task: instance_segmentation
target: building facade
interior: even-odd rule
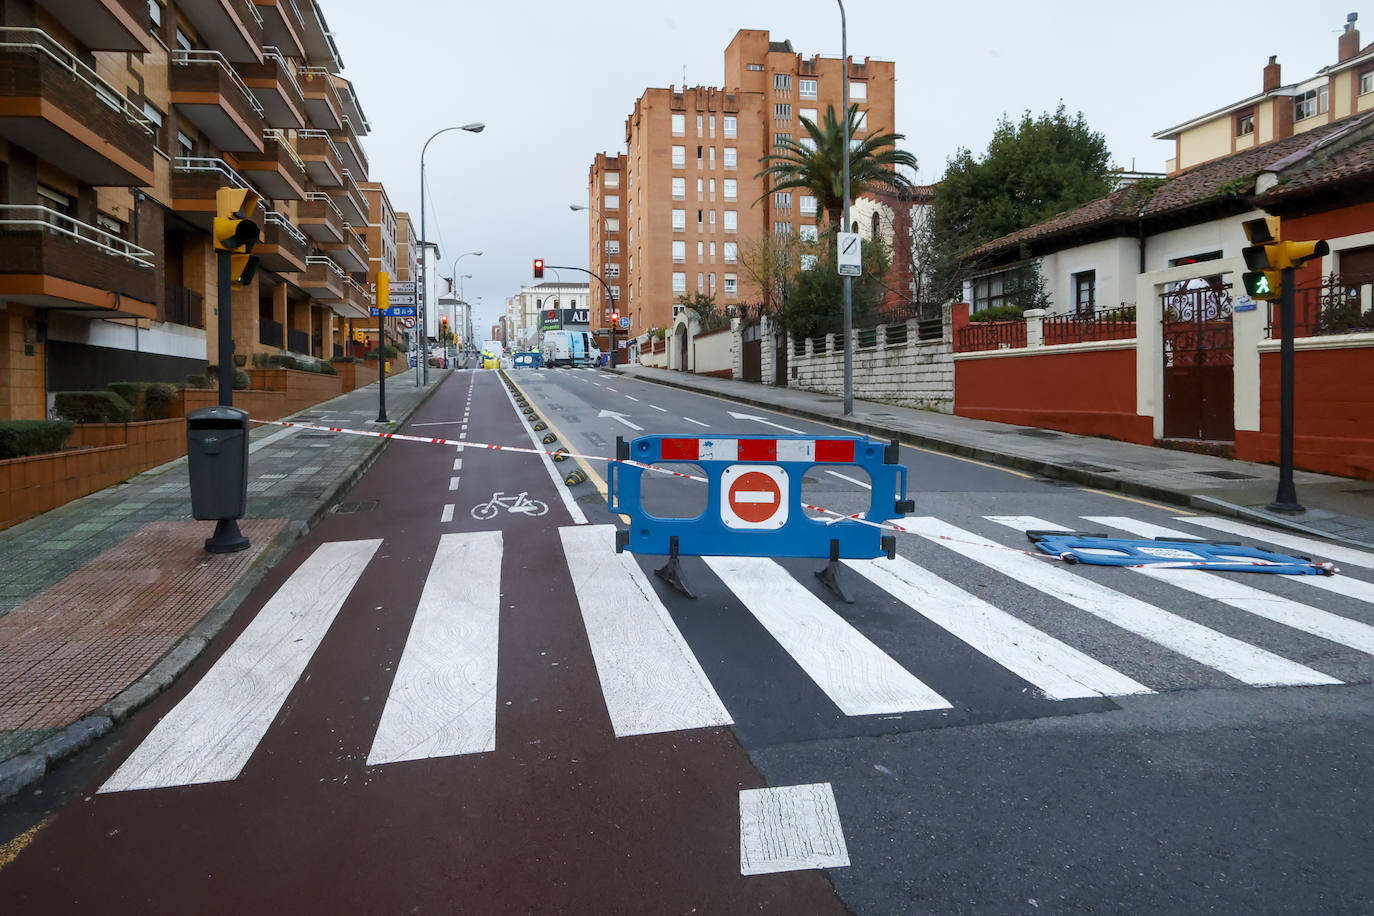
[[[232,296],[235,363],[245,364],[260,355],[290,352],[324,359],[343,354],[353,323],[367,319],[369,203],[361,188],[369,168],[359,140],[369,128],[317,2],[263,0],[92,0],[73,16],[70,5],[40,0],[12,0],[0,7],[0,129],[0,329],[0,418],[42,418],[58,391],[100,388],[111,381],[180,381],[218,359],[216,258],[210,234],[218,187],[245,188],[260,195],[258,273]]]
[[[670,326],[684,296],[707,294],[724,310],[760,299],[740,261],[765,233],[814,235],[819,214],[815,198],[793,191],[770,193],[767,181],[758,177],[765,154],[783,138],[809,142],[801,120],[821,121],[828,106],[841,111],[843,67],[841,60],[796,54],[788,41],[773,42],[766,30],[740,30],[726,49],[723,87],[651,88],[642,93],[626,121],[624,153],[596,155],[589,174],[589,223],[593,272],[620,280],[619,312],[630,320],[627,338]],[[894,129],[894,70],[892,62],[850,60],[851,101],[864,113],[859,139],[874,131]],[[594,294],[593,328],[605,327],[607,303]]]

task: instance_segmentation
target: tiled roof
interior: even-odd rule
[[[1293,157],[1294,163],[1284,165],[1285,171],[1300,166],[1307,158],[1296,158],[1334,135],[1352,129],[1366,131],[1365,118],[1346,119],[1249,150],[1198,165],[1165,180],[1162,184],[1144,183],[1130,185],[1114,193],[988,243],[972,252],[974,258],[988,257],[1034,241],[1048,240],[1088,228],[1176,215],[1230,198],[1246,198],[1254,192],[1256,175],[1273,165]],[[1266,200],[1301,191],[1345,175],[1374,170],[1374,142],[1351,143],[1327,161],[1296,173],[1260,199]]]
[[[1374,181],[1374,113],[1357,119],[1340,122],[1346,130],[1330,132],[1323,137],[1327,142],[1290,157],[1293,161],[1284,164],[1284,168],[1278,172],[1279,184],[1255,198],[1259,205],[1285,201],[1322,189],[1357,181]]]

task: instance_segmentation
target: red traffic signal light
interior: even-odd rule
[[[534,259],[533,266],[533,274],[534,278],[543,278],[544,263],[543,259]]]

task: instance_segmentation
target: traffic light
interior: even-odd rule
[[[376,276],[375,286],[376,288],[376,307],[380,310],[384,310],[390,307],[389,296],[389,290],[390,278],[388,272],[379,272]]]
[[[1268,216],[1245,221],[1242,226],[1250,244],[1242,252],[1246,266],[1251,269],[1243,273],[1242,278],[1247,295],[1258,300],[1278,300],[1282,294],[1282,270],[1290,268],[1297,268],[1311,260],[1329,254],[1329,246],[1324,240],[1304,241],[1282,241],[1279,217]]]
[[[534,278],[543,278],[544,263],[543,259],[537,259],[539,258],[533,260],[533,274]]]
[[[215,250],[231,252],[230,278],[234,288],[241,288],[251,282],[257,268],[259,259],[250,253],[260,237],[260,226],[250,218],[259,201],[257,193],[247,189],[221,187],[216,192],[216,215],[213,221],[212,233]]]

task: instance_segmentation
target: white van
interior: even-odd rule
[[[599,363],[600,352],[590,334],[585,331],[561,330],[552,330],[544,332],[542,347],[544,366],[563,366],[584,367],[595,366]]]

